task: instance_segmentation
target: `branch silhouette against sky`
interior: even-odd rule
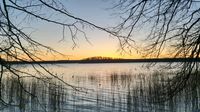
[[[3,72],[7,70],[19,79],[19,83],[21,75],[18,75],[24,71],[19,71],[5,62],[14,60],[21,61],[28,61],[45,60],[49,54],[52,55],[66,55],[66,51],[70,53],[72,51],[63,47],[57,46],[58,50],[52,44],[55,40],[63,42],[64,41],[70,39],[70,45],[72,42],[72,49],[79,46],[79,43],[85,42],[89,43],[89,45],[87,53],[93,53],[94,55],[98,55],[98,53],[108,49],[112,51],[108,46],[115,45],[111,40],[107,41],[103,40],[105,35],[109,36],[117,40],[119,50],[121,53],[138,55],[135,52],[143,56],[157,58],[162,56],[162,55],[170,57],[199,58],[200,48],[200,1],[196,0],[114,0],[110,1],[78,0],[69,1],[51,0],[1,0],[0,9],[0,35],[1,77],[3,76]],[[183,87],[187,85],[193,70],[196,74],[198,70],[198,62],[191,62],[180,63],[181,68],[175,80],[169,85],[174,87],[172,91],[172,96],[182,89]],[[77,88],[65,82],[56,75],[47,70],[44,66],[38,64],[38,66],[51,76],[76,89]],[[34,64],[31,65],[40,75],[45,76]],[[91,52],[96,42],[101,47],[98,49],[94,49],[94,52]],[[108,8],[103,11],[96,9],[100,5]],[[40,78],[26,72],[25,74],[33,77]],[[34,28],[37,28],[41,31],[34,32]],[[108,50],[104,56],[108,56],[109,52]],[[87,50],[82,50],[81,53],[85,55],[84,52]],[[113,15],[107,20],[108,15]],[[92,38],[88,37],[91,33]],[[80,9],[87,10],[84,12]],[[81,45],[80,49],[84,49]],[[93,15],[92,17],[89,13]]]

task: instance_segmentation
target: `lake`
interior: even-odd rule
[[[1,112],[36,112],[40,111],[55,112],[127,112],[200,112],[200,86],[199,75],[193,77],[191,84],[175,94],[171,95],[173,88],[165,85],[171,84],[170,81],[174,78],[176,69],[171,68],[169,69],[164,68],[167,63],[160,63],[152,67],[147,67],[145,63],[108,63],[104,64],[70,64],[42,65],[54,74],[55,76],[48,75],[44,70],[35,65],[35,68],[40,71],[36,71],[31,65],[17,65],[18,70],[28,73],[33,74],[36,78],[31,78],[27,75],[21,72],[21,78],[19,79],[8,73],[3,79],[1,93],[2,98],[1,103]],[[66,82],[66,84],[54,78],[58,77]]]

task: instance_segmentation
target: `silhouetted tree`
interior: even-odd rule
[[[76,46],[75,38],[76,39],[78,35],[83,35],[87,41],[86,33],[83,31],[85,25],[86,26],[98,29],[117,36],[116,34],[110,31],[105,28],[100,27],[88,21],[72,15],[64,6],[62,2],[58,0],[1,0],[0,3],[0,57],[1,55],[0,61],[1,71],[0,80],[0,84],[3,77],[6,75],[5,72],[10,72],[8,73],[12,75],[18,79],[18,83],[23,87],[21,80],[26,77],[32,77],[43,81],[48,83],[48,79],[47,74],[51,77],[55,78],[65,84],[71,87],[76,90],[81,90],[76,87],[65,82],[59,77],[55,74],[52,73],[47,69],[43,66],[39,64],[31,64],[37,73],[46,78],[41,78],[40,76],[34,75],[30,73],[22,71],[11,65],[10,66],[10,61],[21,61],[25,62],[30,61],[43,60],[39,56],[39,54],[46,50],[50,52],[62,54],[58,52],[50,47],[38,42],[32,38],[32,36],[26,32],[27,30],[24,25],[28,22],[33,22],[31,21],[37,20],[41,22],[51,23],[59,26],[63,28],[63,38],[65,38],[64,33],[66,29],[71,34],[71,38],[74,43],[74,46]],[[59,14],[68,21],[62,22],[64,21],[56,18]],[[1,98],[0,99],[3,104],[10,104]],[[33,94],[24,88],[24,91],[31,95]],[[41,67],[43,72],[44,70],[46,73],[41,72]]]
[[[128,49],[136,48],[130,42],[129,40],[134,40],[133,34],[139,29],[145,29],[144,33],[148,33],[145,39],[146,45],[144,48],[144,55],[150,57],[159,57],[163,54],[167,52],[169,53],[168,56],[174,58],[180,57],[189,58],[194,58],[189,62],[179,63],[174,67],[179,67],[179,71],[180,70],[168,86],[172,87],[171,93],[170,95],[171,97],[176,94],[189,84],[194,81],[189,79],[193,76],[190,75],[199,75],[199,62],[196,61],[197,58],[199,58],[200,50],[200,1],[198,0],[118,0],[115,5],[110,9],[114,9],[118,11],[117,15],[121,16],[121,22],[116,26],[111,29],[118,34],[123,34],[125,38],[121,45],[122,49]],[[148,31],[145,30],[148,29]],[[167,86],[166,89],[167,92]]]
[[[29,73],[25,73],[22,71],[18,70],[14,67],[9,65],[8,61],[28,61],[43,60],[37,55],[45,49],[52,52],[61,54],[53,49],[38,42],[31,37],[31,35],[26,33],[24,26],[20,27],[18,24],[28,21],[37,20],[43,22],[51,23],[59,26],[63,28],[64,33],[66,29],[70,32],[72,41],[74,42],[74,46],[76,46],[75,40],[79,34],[82,34],[88,42],[87,37],[84,31],[84,26],[86,26],[106,32],[118,38],[122,51],[126,51],[130,49],[135,48],[134,43],[134,39],[132,35],[137,29],[139,27],[145,27],[149,28],[149,35],[145,38],[150,44],[145,49],[147,55],[157,57],[165,50],[171,50],[171,56],[176,57],[182,57],[199,58],[200,48],[200,18],[199,14],[200,10],[199,5],[200,1],[194,0],[118,0],[116,5],[111,9],[117,9],[122,20],[121,23],[114,27],[110,28],[103,28],[91,22],[75,16],[66,9],[61,1],[57,0],[1,0],[0,5],[0,37],[1,75],[1,81],[5,71],[8,71],[19,79],[19,84],[22,77],[20,74],[25,74],[32,77],[41,78]],[[179,91],[187,84],[193,70],[197,74],[198,64],[194,59],[193,62],[186,62],[182,64],[181,70],[178,74],[176,79],[168,86],[173,86],[172,96]],[[41,68],[51,76],[58,79],[65,84],[77,90],[77,88],[65,82],[56,75],[47,70],[46,68],[39,64],[40,69]],[[67,21],[56,19],[57,14],[65,17]],[[45,75],[40,72],[39,68],[35,67],[36,65],[32,64],[32,67],[39,73]],[[63,32],[63,39],[65,36]],[[4,102],[2,98],[2,102]]]

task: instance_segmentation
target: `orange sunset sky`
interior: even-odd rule
[[[117,58],[140,58],[142,57],[138,54],[134,52],[130,55],[131,54],[121,54],[117,50],[119,49],[119,45],[118,41],[116,37],[110,37],[109,34],[105,33],[105,32],[94,29],[89,28],[86,26],[85,30],[84,30],[87,35],[87,37],[90,42],[87,42],[87,41],[82,34],[78,35],[76,40],[75,41],[77,45],[73,50],[72,46],[73,48],[73,42],[69,33],[69,32],[65,31],[64,35],[65,35],[64,39],[62,40],[63,37],[62,28],[63,27],[59,26],[45,22],[37,21],[37,20],[27,24],[27,26],[29,25],[34,28],[31,31],[32,38],[45,45],[49,46],[54,49],[64,54],[66,56],[59,55],[55,53],[56,54],[47,53],[45,50],[40,56],[41,58],[45,60],[52,60],[79,59],[96,56],[101,56]],[[117,19],[113,16],[110,15],[113,13],[111,10],[107,10],[105,9],[111,7],[112,3],[106,2],[104,2],[100,0],[96,1],[97,0],[86,0],[82,1],[78,0],[70,0],[72,1],[67,1],[65,5],[70,12],[74,15],[84,19],[100,26],[105,27],[116,25],[119,21],[119,19]],[[142,33],[140,34],[136,34],[135,39],[139,39],[142,37]],[[61,19],[65,20],[65,17]]]
[[[119,43],[117,37],[110,37],[109,34],[99,30],[85,26],[84,31],[87,35],[87,39],[91,42],[89,42],[85,39],[83,35],[79,34],[75,40],[76,46],[73,50],[73,42],[69,32],[69,31],[65,30],[63,39],[63,27],[50,23],[39,20],[32,20],[22,25],[32,28],[27,29],[27,34],[31,33],[31,37],[35,40],[43,44],[52,48],[65,55],[65,56],[54,53],[52,54],[45,50],[40,53],[40,57],[44,60],[66,60],[81,59],[89,57],[98,56],[110,57],[115,58],[142,58],[140,54],[136,53],[133,49],[132,54],[122,54],[118,51],[119,47]],[[120,22],[120,18],[112,15],[115,12],[112,10],[108,10],[113,4],[108,1],[105,2],[100,0],[73,0],[69,1],[66,1],[65,5],[70,13],[71,13],[75,16],[91,22],[99,26],[104,27],[114,26]],[[138,46],[142,46],[142,41],[143,41],[147,31],[142,30],[134,33],[133,38],[138,43],[134,43]],[[67,21],[68,19],[58,15],[52,18],[58,19],[61,21]],[[44,12],[48,14],[48,11]]]

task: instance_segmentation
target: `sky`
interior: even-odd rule
[[[11,20],[17,27],[21,29],[26,33],[34,40],[46,46],[48,46],[65,55],[61,55],[56,53],[52,53],[47,50],[41,49],[39,57],[45,60],[57,60],[80,59],[97,56],[100,56],[116,58],[134,58],[132,59],[140,58],[144,58],[137,52],[133,50],[132,54],[128,54],[119,52],[119,42],[117,38],[110,35],[104,31],[100,31],[99,29],[93,28],[86,24],[84,26],[78,25],[78,29],[79,28],[85,32],[87,38],[82,34],[79,31],[76,38],[73,40],[69,30],[66,26],[63,32],[63,26],[52,23],[33,16],[27,16],[27,13],[23,13],[23,11],[14,9],[14,10],[9,11],[9,16]],[[119,0],[57,0],[62,2],[67,11],[70,14],[74,16],[90,22],[91,23],[104,28],[119,25],[120,21],[127,13],[121,15],[114,15],[120,10],[108,9],[114,6],[114,2]],[[74,22],[74,19],[71,18],[45,6],[37,7],[37,4],[42,2],[35,0],[20,0],[16,2],[21,6],[25,6],[28,4],[33,3],[35,7],[26,7],[26,9],[32,11],[35,15],[39,15],[45,18],[47,18],[53,21],[58,21],[62,23],[70,24]],[[148,19],[141,20],[141,18],[139,23],[145,23],[145,25],[140,27],[141,24],[137,24],[132,33],[131,32],[132,39],[136,40],[136,45],[139,48],[144,48],[146,45],[151,43],[151,41],[146,41],[147,37],[151,30],[150,29],[152,25],[153,25],[151,21],[145,22]],[[167,51],[170,51],[170,46],[179,41],[177,41],[170,43],[173,39],[163,48],[160,57],[171,57]],[[191,10],[199,9],[199,3],[197,6],[193,6]],[[127,27],[131,21],[128,21],[125,26]],[[44,2],[51,2],[51,0],[48,0]],[[180,16],[181,10],[177,16]],[[172,20],[176,23],[176,19]],[[174,27],[172,23],[170,27]],[[124,32],[121,33],[125,34],[127,30]],[[74,48],[74,41],[76,45]],[[161,19],[161,25],[162,23],[162,17]]]
[[[29,24],[32,28],[32,38],[45,45],[49,46],[58,51],[66,55],[64,56],[56,54],[47,53],[45,50],[42,56],[41,57],[45,60],[52,60],[79,59],[96,56],[101,56],[117,58],[140,58],[139,54],[133,53],[131,54],[133,55],[127,54],[122,54],[116,50],[120,49],[119,48],[119,44],[118,41],[116,37],[110,37],[109,34],[105,33],[105,32],[94,29],[87,28],[84,30],[87,35],[87,37],[90,42],[89,42],[81,35],[79,35],[77,39],[75,41],[77,45],[73,50],[73,42],[69,34],[69,32],[65,31],[65,37],[62,41],[63,36],[62,29],[63,27],[53,24],[45,22],[41,22],[40,20],[34,20]],[[108,1],[104,0],[63,0],[64,5],[71,14],[80,18],[84,19],[93,23],[100,26],[105,27],[116,25],[119,21],[116,17],[111,15],[114,13],[113,10],[109,10],[107,9],[113,6],[112,0]],[[59,15],[53,15],[54,17],[53,18],[66,20],[65,19],[64,17],[59,18]],[[48,10],[47,12],[44,13],[48,13]]]

